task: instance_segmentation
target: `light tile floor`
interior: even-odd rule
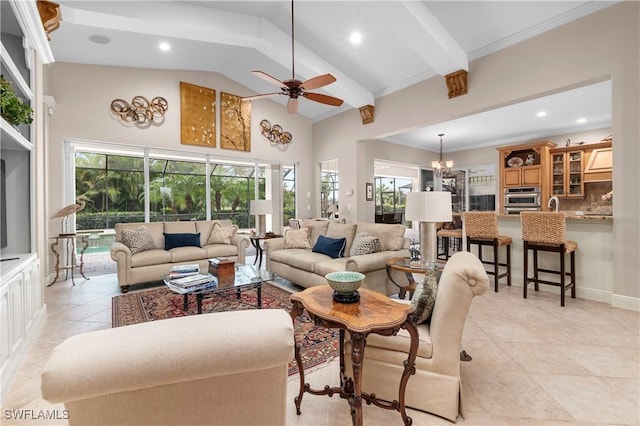
[[[461,365],[466,418],[458,418],[458,425],[560,425],[615,424],[636,425],[640,423],[640,382],[639,378],[640,350],[640,314],[599,303],[580,299],[567,299],[566,308],[559,307],[559,296],[550,292],[531,292],[528,299],[522,299],[521,288],[501,286],[499,293],[490,292],[474,300],[466,322],[463,338],[464,348],[474,359]],[[111,298],[119,292],[115,275],[93,276],[89,281],[79,280],[74,288],[70,282],[61,282],[45,290],[47,309],[46,319],[13,384],[2,408],[1,424],[66,424],[66,421],[18,421],[7,416],[7,409],[62,409],[62,405],[52,405],[42,399],[39,387],[41,370],[52,349],[70,335],[111,327]],[[337,397],[304,395],[301,416],[296,415],[293,400],[298,391],[297,375],[289,380],[287,415],[287,425],[347,425],[351,422],[347,402]],[[365,425],[389,425],[402,423],[399,414],[364,404]],[[305,376],[313,387],[320,388],[325,384],[337,385],[338,362],[329,365]],[[414,410],[408,410],[414,425],[430,425],[451,424],[447,420]]]

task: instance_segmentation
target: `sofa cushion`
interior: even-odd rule
[[[236,245],[228,244],[208,244],[202,248],[206,250],[207,258],[220,257],[230,257],[238,255],[238,249]]]
[[[172,258],[171,253],[162,249],[153,249],[146,251],[142,252],[132,255],[131,260],[131,264],[132,268],[165,264],[171,263]]]
[[[303,227],[310,227],[310,235],[311,247],[316,242],[319,235],[326,235],[327,230],[330,222],[325,219],[307,219],[302,223]]]
[[[327,237],[320,235],[317,240],[312,249],[313,252],[325,254],[333,258],[337,258],[344,257],[345,251],[346,242],[346,238],[333,238]]]
[[[306,249],[311,248],[310,233],[310,227],[305,227],[299,230],[286,230],[284,237],[284,249]]]
[[[232,235],[235,233],[235,229],[232,227],[222,227],[219,222],[215,222],[212,227],[209,237],[206,244],[230,244]]]
[[[181,247],[200,247],[200,233],[168,233],[164,232],[165,243],[164,248],[166,250],[170,250],[174,248]]]
[[[156,248],[153,238],[144,225],[134,230],[128,229],[123,229],[121,233],[122,243],[126,245],[130,250],[132,254],[134,254]]]
[[[310,272],[314,272],[315,266],[317,263],[332,259],[328,256],[320,253],[315,253],[308,249],[289,249],[285,250],[277,250],[270,254],[270,261],[286,264],[294,268],[295,268]]]
[[[414,309],[412,316],[414,323],[419,324],[429,321],[435,303],[438,285],[437,278],[437,271],[434,269],[428,269],[422,281],[417,284],[415,291],[411,300],[411,305]]]
[[[168,251],[171,255],[171,262],[174,263],[192,261],[194,261],[208,258],[207,250],[199,247],[191,246],[187,246],[183,247],[177,247]]]
[[[403,248],[404,242],[404,235],[406,227],[401,224],[383,224],[360,222],[357,226],[356,235],[362,232],[366,232],[380,239],[382,251],[391,250],[399,250]]]
[[[331,238],[346,238],[346,243],[344,252],[346,256],[349,254],[355,235],[356,228],[356,224],[344,224],[330,221],[326,232],[324,235]]]
[[[360,232],[355,238],[351,247],[350,256],[354,256],[374,253],[382,251],[380,241],[378,237],[373,236],[366,232]]]
[[[345,271],[346,270],[347,257],[338,258],[332,259],[325,258],[325,260],[318,261],[314,266],[314,273],[318,275],[324,276],[331,272]]]

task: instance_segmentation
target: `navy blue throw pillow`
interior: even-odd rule
[[[346,244],[346,238],[342,238],[336,239],[327,237],[320,235],[312,249],[313,252],[321,253],[329,256],[335,258],[344,257],[344,252]]]
[[[164,249],[168,250],[179,247],[193,246],[197,247],[201,247],[200,242],[200,233],[164,233],[165,245]]]

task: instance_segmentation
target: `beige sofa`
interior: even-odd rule
[[[249,245],[249,237],[237,235],[237,227],[227,220],[213,220],[209,221],[188,221],[115,224],[115,240],[112,244],[110,250],[111,258],[117,262],[117,276],[119,285],[125,294],[128,290],[130,285],[160,280],[162,276],[168,274],[172,266],[198,263],[202,272],[208,270],[208,259],[215,257],[226,257],[240,263],[245,263],[245,251]],[[133,254],[128,246],[123,243],[122,230],[138,230],[143,225],[151,235],[155,248]],[[200,247],[179,247],[164,251],[165,243],[164,233],[177,234],[181,233],[194,234],[200,233]],[[216,222],[222,227],[233,233],[228,243],[209,244],[209,240],[213,227]]]
[[[68,411],[70,425],[283,425],[286,419],[287,366],[294,356],[294,334],[291,317],[285,310],[268,309],[225,312],[182,317],[96,331],[71,337],[54,349],[41,375],[42,397],[52,403],[63,403]]]
[[[419,345],[415,366],[416,372],[407,382],[405,406],[432,413],[455,422],[458,414],[463,415],[463,400],[460,370],[460,352],[462,335],[467,314],[474,297],[486,293],[489,287],[489,280],[483,265],[475,255],[468,252],[458,252],[448,260],[439,281],[435,303],[430,320],[426,323],[417,325],[419,336]],[[379,398],[390,401],[397,400],[400,380],[409,348],[409,334],[402,329],[398,334],[392,337],[370,334],[367,338],[362,375],[362,390]],[[345,338],[345,355],[350,357],[351,350],[349,339]],[[351,363],[346,363],[347,374],[351,374]],[[399,303],[411,303],[402,299]]]
[[[345,224],[324,220],[308,219],[302,222],[302,227],[310,227],[311,247],[315,244],[320,235],[332,238],[346,238],[345,257],[333,258],[324,254],[313,252],[312,249],[285,248],[285,238],[268,239],[264,242],[266,257],[266,269],[277,275],[304,287],[329,284],[324,277],[327,273],[337,271],[357,271],[366,275],[363,287],[389,295],[397,294],[399,290],[388,278],[386,270],[386,264],[389,259],[409,256],[410,241],[404,237],[406,226],[398,224],[382,224],[362,222],[355,224]],[[379,238],[381,245],[381,252],[353,256],[349,255],[354,238],[362,231]],[[395,270],[394,274],[399,274],[397,282],[402,282],[402,274]]]

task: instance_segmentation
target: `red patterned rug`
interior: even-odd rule
[[[115,296],[112,300],[112,326],[116,327],[157,320],[197,314],[195,298],[191,296],[188,311],[183,311],[183,296],[172,292],[165,286],[149,290]],[[324,364],[333,359],[337,358],[339,354],[339,334],[338,330],[315,326],[305,313],[299,317],[296,323],[296,337],[304,336],[301,354],[305,371]],[[255,290],[249,290],[241,293],[240,299],[236,298],[236,292],[227,292],[213,295],[204,299],[202,303],[202,312],[207,313],[249,309],[257,309],[256,304],[257,295]],[[284,309],[291,312],[290,292],[268,283],[262,285],[262,303],[263,309]],[[289,364],[289,375],[297,374],[298,370],[294,359]]]

